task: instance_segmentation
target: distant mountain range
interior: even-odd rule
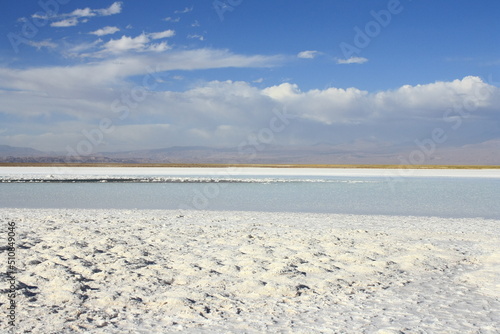
[[[360,142],[337,145],[324,143],[308,146],[285,146],[271,145],[255,147],[250,146],[221,148],[200,146],[173,147],[158,149],[129,151],[125,152],[105,152],[92,155],[69,159],[63,153],[44,152],[31,148],[0,145],[0,162],[51,163],[77,162],[82,163],[177,163],[211,163],[256,164],[374,164],[455,165],[500,165],[500,140],[494,140],[483,143],[458,147],[434,148],[430,147],[381,145],[380,143]]]
[[[19,147],[14,147],[6,145],[0,145],[0,157],[5,157],[9,156],[14,157],[29,157],[41,155],[45,155],[48,154],[31,148]]]

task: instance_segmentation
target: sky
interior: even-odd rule
[[[271,0],[169,0],[122,0],[29,0],[5,2],[0,16],[0,144],[82,156],[103,152],[164,148],[175,146],[237,147],[268,144],[305,146],[318,144],[349,145],[353,148],[427,147],[458,147],[500,142],[500,46],[498,42],[500,2],[463,0],[373,0]]]

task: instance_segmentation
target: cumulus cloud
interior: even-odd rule
[[[470,108],[481,110],[492,106],[494,98],[498,98],[498,88],[487,84],[477,77],[471,76],[449,82],[438,82],[415,86],[405,85],[397,89],[372,93],[355,88],[330,88],[322,90],[315,89],[303,93],[297,85],[286,83],[264,89],[263,93],[284,104],[288,104],[292,110],[296,110],[302,117],[329,125],[337,123],[362,123],[369,120],[398,118],[410,121],[429,120],[442,120],[445,110],[454,110],[460,105],[463,109]]]
[[[149,41],[149,39],[144,33],[136,37],[123,36],[119,39],[113,40],[113,39],[104,44],[104,49],[112,53],[116,53],[125,51],[130,50],[144,50],[146,45]]]
[[[298,53],[297,57],[299,58],[308,59],[312,59],[316,57],[319,53],[318,51],[303,51],[299,53]]]
[[[121,13],[122,9],[122,2],[114,2],[110,7],[103,9],[98,9],[94,11],[98,13],[98,14],[104,16],[108,16],[117,14]]]
[[[107,26],[105,27],[89,33],[91,34],[99,36],[102,36],[116,33],[116,32],[120,31],[120,29],[114,26]]]
[[[49,25],[52,27],[67,27],[76,26],[79,22],[77,18],[68,18],[70,19],[66,19],[59,21],[53,22]]]
[[[368,59],[363,57],[354,57],[354,56],[347,59],[337,59],[337,64],[362,64],[368,61]]]
[[[140,35],[135,37],[123,36],[119,39],[112,39],[103,45],[103,50],[97,53],[96,55],[107,53],[116,54],[123,53],[128,51],[147,52],[161,52],[171,49],[166,42],[156,43],[150,43],[150,37],[153,39],[160,39],[172,36],[174,32],[168,29],[167,31],[149,34],[144,33]]]
[[[162,52],[171,49],[171,48],[166,42],[163,42],[159,43],[154,43],[149,45],[146,50],[148,51],[155,52]]]
[[[175,35],[175,31],[173,30],[167,30],[160,32],[150,33],[149,36],[153,39],[160,39],[167,38],[171,37]]]
[[[95,11],[89,8],[84,8],[86,9],[77,9],[72,12],[70,14],[66,14],[69,16],[82,17],[91,17],[96,16],[96,15]]]

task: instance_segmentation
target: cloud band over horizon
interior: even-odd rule
[[[499,138],[484,130],[499,125],[500,89],[476,77],[471,76],[449,82],[438,82],[412,86],[406,85],[394,90],[370,92],[354,88],[331,88],[301,91],[298,85],[289,82],[260,89],[245,81],[215,81],[205,82],[185,91],[172,91],[160,88],[162,82],[171,80],[168,70],[187,70],[233,66],[251,67],[270,66],[277,60],[272,57],[236,55],[223,50],[206,50],[186,51],[155,58],[137,56],[122,58],[120,62],[103,61],[92,65],[18,70],[0,68],[0,98],[5,101],[1,113],[7,120],[0,130],[0,141],[11,146],[25,146],[47,151],[65,151],[67,144],[75,146],[105,120],[111,124],[91,153],[131,149],[144,149],[188,145],[208,145],[234,147],[248,136],[266,127],[275,110],[284,110],[295,118],[289,127],[274,137],[276,143],[287,145],[308,145],[323,141],[336,144],[364,139],[393,144],[408,142],[429,136],[434,128],[443,128],[450,133],[448,145],[466,144],[471,137],[477,142]],[[157,68],[148,66],[154,58],[157,62]],[[130,77],[140,77],[134,82]],[[455,127],[462,128],[452,132]]]

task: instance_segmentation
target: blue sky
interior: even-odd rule
[[[260,134],[260,141],[288,145],[308,145],[320,142],[366,147],[367,143],[379,147],[403,144],[413,145],[419,140],[432,139],[433,130],[440,127],[447,135],[441,146],[479,145],[500,139],[499,119],[500,45],[498,41],[500,3],[496,1],[477,2],[462,0],[429,1],[408,0],[370,1],[324,0],[313,1],[297,0],[256,1],[244,0],[121,1],[41,0],[6,3],[0,15],[0,144],[66,152],[77,151],[82,155],[108,151],[192,145],[237,146]],[[277,112],[291,115],[285,129],[272,132],[272,139],[262,139]]]

